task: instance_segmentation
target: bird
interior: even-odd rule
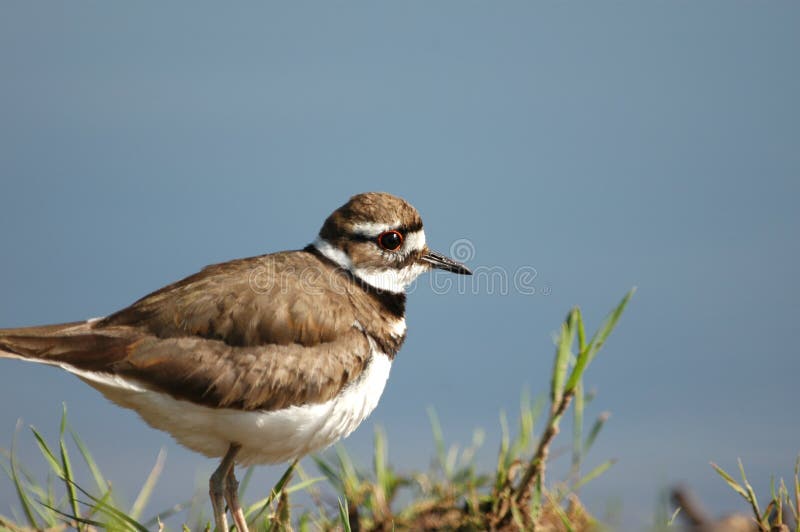
[[[472,273],[467,266],[429,248],[419,212],[404,199],[386,192],[368,192],[353,196],[326,218],[315,240],[303,249],[277,252],[210,265],[185,278],[146,295],[129,306],[105,317],[53,325],[0,329],[0,358],[11,358],[57,366],[77,376],[115,404],[135,411],[147,424],[170,434],[179,444],[208,457],[222,459],[208,481],[216,529],[228,531],[226,505],[239,532],[249,530],[238,498],[235,466],[288,462],[323,449],[349,434],[377,407],[393,362],[406,337],[405,305],[407,289],[419,275],[434,269],[465,275]]]

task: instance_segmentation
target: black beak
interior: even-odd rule
[[[472,275],[472,272],[465,265],[458,262],[435,251],[429,250],[422,255],[421,260],[429,264],[433,268],[440,269],[458,274]]]

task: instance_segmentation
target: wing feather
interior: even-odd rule
[[[315,255],[305,251],[293,251],[242,259],[208,267],[198,273],[159,290],[99,322],[98,328],[125,325],[141,328],[161,338],[192,336],[216,339],[233,346],[248,346],[297,343],[308,346],[331,341],[351,328],[355,320],[345,284],[350,282],[342,273]]]
[[[179,398],[210,406],[251,410],[275,410],[290,406],[328,401],[362,373],[372,352],[367,334],[355,326],[357,319],[342,283],[348,281],[329,264],[309,252],[297,251],[254,257],[211,266],[194,275],[159,290],[105,319],[40,327],[0,330],[0,351],[21,358],[87,371],[112,375]],[[330,276],[340,276],[333,284]]]

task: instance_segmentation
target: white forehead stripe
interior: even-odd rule
[[[388,224],[368,222],[362,222],[354,225],[351,230],[354,233],[369,238],[376,237],[384,232],[394,230],[400,226],[399,222],[392,224]],[[405,235],[405,249],[418,251],[424,248],[426,243],[425,233],[423,229],[409,232]]]
[[[376,237],[383,232],[395,229],[401,225],[399,220],[390,224],[383,223],[363,222],[355,223],[350,230],[353,233],[369,237]]]

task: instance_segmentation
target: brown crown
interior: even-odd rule
[[[422,220],[417,210],[402,198],[383,192],[370,192],[356,195],[350,198],[348,202],[337,209],[327,218],[320,231],[320,237],[332,242],[351,232],[358,223],[368,223],[389,224],[394,228],[409,231],[414,231],[422,228]]]

